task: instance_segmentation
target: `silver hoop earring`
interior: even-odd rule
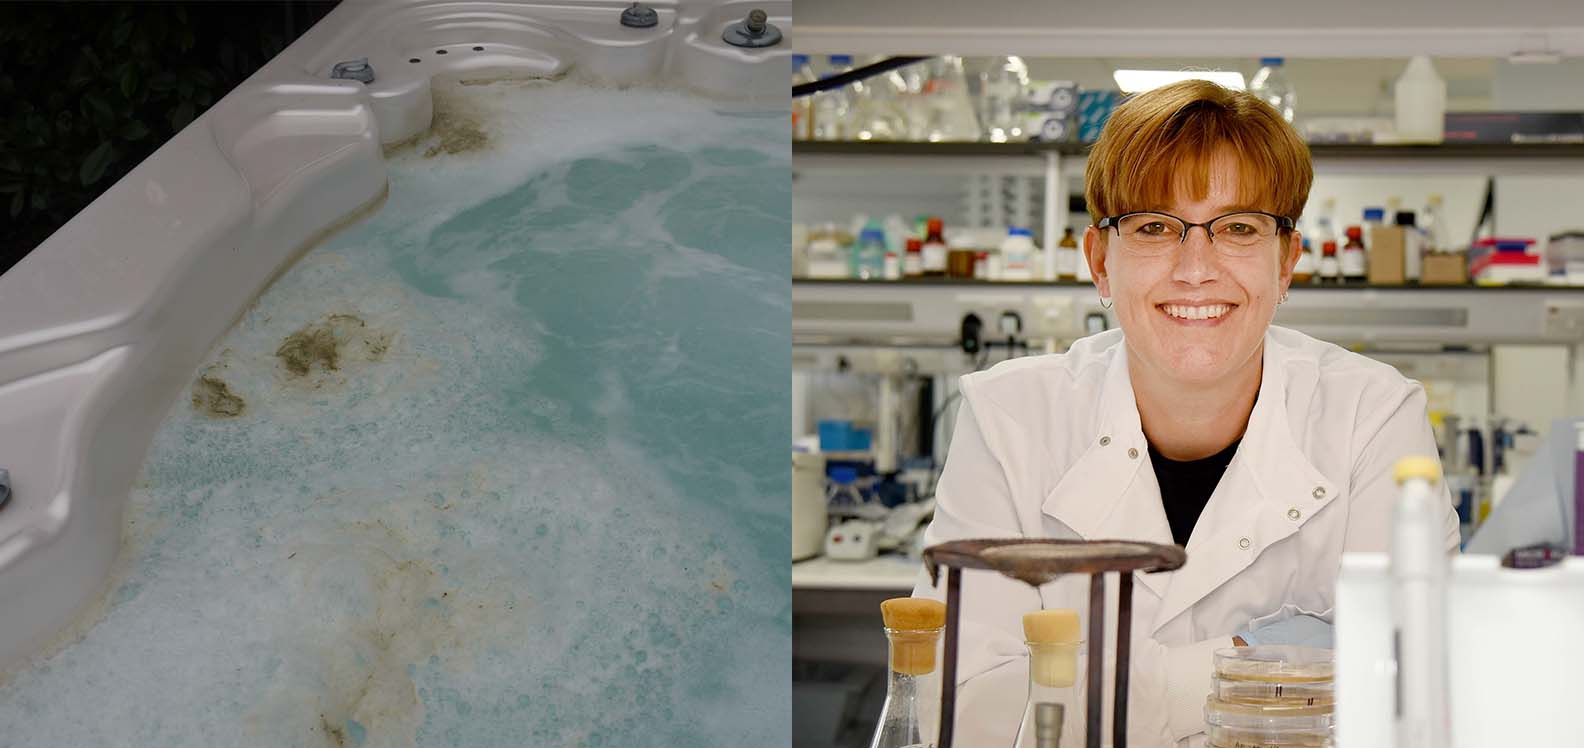
[[[1102,308],[1108,310],[1112,308],[1115,302],[1109,302],[1108,297],[1103,297],[1103,295],[1100,299],[1100,304]]]

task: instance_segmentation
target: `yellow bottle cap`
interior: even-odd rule
[[[1400,459],[1395,465],[1394,474],[1396,482],[1400,484],[1412,478],[1420,478],[1434,483],[1440,479],[1441,473],[1439,460],[1435,457],[1413,456]]]

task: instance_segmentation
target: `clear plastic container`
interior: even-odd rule
[[[793,139],[801,141],[812,139],[812,97],[806,96],[792,100]],[[818,80],[810,67],[810,56],[794,54],[792,58],[792,82],[793,86]]]
[[[961,57],[952,56],[932,57],[924,63],[928,75],[922,91],[927,115],[924,139],[930,142],[971,141],[978,140],[981,132],[974,106],[969,96]]]
[[[1263,646],[1226,648],[1214,652],[1215,677],[1229,681],[1250,681],[1268,683],[1301,684],[1332,683],[1334,676],[1334,655],[1332,650],[1288,645],[1268,645]]]
[[[1334,713],[1331,705],[1316,706],[1260,705],[1230,704],[1212,697],[1207,698],[1204,710],[1209,744],[1215,748],[1330,748],[1333,744]]]
[[[1250,80],[1248,92],[1268,103],[1279,112],[1286,121],[1293,122],[1295,114],[1296,95],[1293,87],[1282,70],[1283,58],[1271,57],[1260,59],[1261,67]]]
[[[906,82],[894,71],[889,71],[852,84],[855,94],[853,98],[853,125],[848,139],[886,141],[905,140],[907,136],[907,116],[905,108]]]
[[[983,137],[993,142],[1013,142],[1027,139],[1019,121],[1028,83],[1027,67],[1021,58],[1015,56],[991,58],[979,76],[978,112]]]
[[[813,104],[812,138],[816,140],[835,141],[847,139],[853,113],[853,91],[851,85],[816,93]],[[827,68],[815,71],[822,79],[852,70],[852,57],[847,55],[832,55],[827,58]]]

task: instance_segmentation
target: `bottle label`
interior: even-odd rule
[[[947,247],[942,244],[927,244],[922,248],[923,260],[923,268],[925,272],[945,272],[947,265]]]

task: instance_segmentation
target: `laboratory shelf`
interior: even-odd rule
[[[1092,144],[1022,142],[1012,143],[964,142],[825,141],[793,141],[793,156],[811,155],[899,156],[906,157],[931,156],[998,156],[1025,157],[1052,152],[1068,156],[1086,155]],[[1311,154],[1317,158],[1427,159],[1584,158],[1584,144],[1568,143],[1540,143],[1518,144],[1494,143],[1446,143],[1435,145],[1317,144],[1310,144]]]
[[[944,286],[963,288],[1048,288],[1067,289],[1072,288],[1093,289],[1094,283],[1087,281],[1064,280],[1060,281],[994,281],[975,279],[940,277],[925,277],[900,280],[869,280],[818,278],[797,278],[793,280],[794,286],[838,286],[862,288],[891,287],[921,287]],[[1350,292],[1355,291],[1412,292],[1424,291],[1439,292],[1509,293],[1518,292],[1572,292],[1584,294],[1584,286],[1544,285],[1436,285],[1347,283],[1343,284],[1293,284],[1292,291]]]
[[[1008,283],[954,280],[886,282],[794,280],[792,326],[795,348],[866,346],[950,346],[960,338],[963,316],[972,312],[982,319],[985,339],[994,340],[1002,315],[1016,314],[1024,339],[1062,344],[1116,323],[1114,312],[1102,309],[1093,285],[1086,283]],[[1511,343],[1584,343],[1584,289],[1573,287],[1356,286],[1295,286],[1274,322],[1341,344],[1390,347],[1417,345],[1464,347]]]

